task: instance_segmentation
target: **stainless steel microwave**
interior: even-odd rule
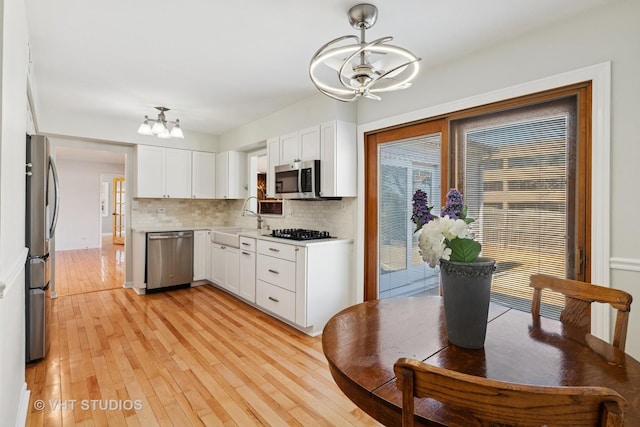
[[[310,161],[298,161],[290,164],[277,166],[275,168],[275,193],[277,198],[290,199],[309,199],[320,198],[320,160],[312,160]]]

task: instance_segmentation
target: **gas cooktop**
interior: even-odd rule
[[[303,229],[277,229],[272,231],[270,236],[274,237],[295,240],[310,240],[332,238],[328,231],[307,230]]]

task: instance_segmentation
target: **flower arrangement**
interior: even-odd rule
[[[448,193],[446,197],[446,205],[442,207],[440,217],[436,217],[430,212],[433,206],[429,207],[426,194],[421,190],[416,190],[413,197],[413,211],[412,220],[416,225],[416,231],[421,229],[422,233],[419,238],[419,247],[422,258],[432,268],[440,264],[440,259],[458,262],[475,262],[481,251],[481,244],[477,242],[469,226],[475,219],[467,217],[467,207],[464,203],[462,195],[457,189],[453,188]]]

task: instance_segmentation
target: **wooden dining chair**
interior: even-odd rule
[[[633,296],[624,291],[569,279],[565,279],[543,274],[535,274],[530,277],[530,287],[535,288],[532,300],[531,312],[536,315],[540,314],[541,297],[543,288],[564,294],[565,298],[565,306],[560,316],[560,321],[583,329],[587,333],[591,332],[591,302],[607,303],[617,310],[616,320],[612,345],[624,351],[625,349],[629,314]]]
[[[623,411],[627,401],[614,390],[603,387],[559,387],[527,385],[504,382],[466,374],[438,367],[411,358],[400,358],[394,365],[397,386],[402,392],[402,427],[410,427],[414,425],[414,397],[431,398],[447,406],[450,411],[455,411],[456,425],[463,421],[464,426],[544,426],[622,426],[624,418]]]

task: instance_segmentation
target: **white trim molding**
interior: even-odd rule
[[[598,64],[497,90],[367,123],[358,126],[358,195],[356,239],[357,244],[356,265],[364,265],[364,157],[364,137],[365,133],[414,121],[446,114],[461,110],[582,82],[592,81],[592,199],[591,216],[592,220],[591,267],[591,282],[604,286],[610,286],[610,202],[609,198],[610,174],[611,62],[604,62]],[[610,321],[609,308],[604,306],[594,308],[592,320],[592,334],[609,341],[610,331],[609,327]],[[361,268],[356,274],[356,301],[363,301],[364,272]]]
[[[26,419],[28,414],[31,391],[27,389],[27,385],[25,382],[21,391],[19,404],[18,413],[16,421],[16,427],[22,427],[26,425]]]
[[[635,259],[614,257],[610,261],[610,265],[611,269],[619,270],[640,272],[640,259]]]
[[[9,270],[8,274],[4,277],[0,277],[0,299],[2,299],[7,290],[11,286],[15,283],[18,276],[25,267],[25,263],[27,258],[28,252],[28,248],[23,248]]]

